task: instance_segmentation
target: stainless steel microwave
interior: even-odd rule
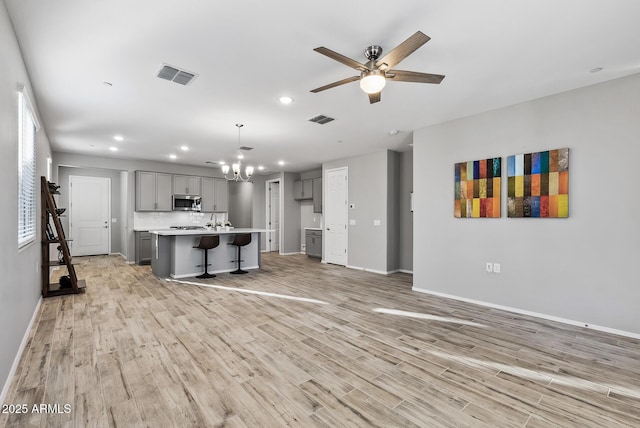
[[[201,196],[197,195],[172,195],[173,203],[173,211],[194,211],[201,212]]]

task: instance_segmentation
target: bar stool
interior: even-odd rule
[[[197,265],[198,267],[205,266],[205,272],[196,278],[212,278],[216,276],[215,274],[208,274],[208,267],[209,265],[208,260],[208,250],[215,248],[219,245],[219,235],[205,235],[201,236],[198,245],[193,247],[194,248],[200,249],[204,250],[204,265]]]
[[[251,233],[242,233],[240,234],[235,234],[234,238],[232,242],[228,243],[228,245],[233,245],[237,246],[237,269],[229,273],[233,274],[245,274],[248,272],[240,269],[241,261],[241,247],[247,245],[251,243]]]

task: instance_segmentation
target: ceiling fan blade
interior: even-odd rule
[[[371,104],[381,101],[381,92],[377,92],[379,93],[368,94],[370,103]]]
[[[387,70],[395,66],[412,53],[430,40],[430,37],[418,31],[389,52],[375,63],[376,67],[382,70]]]
[[[426,83],[438,84],[446,77],[443,75],[433,74],[410,71],[396,70],[388,70],[386,73],[386,77],[394,81]]]
[[[334,82],[314,89],[309,92],[311,92],[315,93],[323,91],[335,87],[352,82],[359,80],[361,78],[358,76],[355,76],[347,78]]]
[[[314,49],[314,51],[318,52],[347,66],[361,71],[366,71],[367,69],[364,65],[354,60],[336,52],[324,47],[319,47]]]

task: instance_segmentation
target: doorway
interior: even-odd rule
[[[334,169],[326,170],[325,175],[325,188],[326,190],[324,212],[325,210],[325,243],[324,247],[325,251],[325,262],[345,266],[347,265],[347,235],[348,231],[347,227],[348,209],[348,168],[344,167]]]
[[[267,232],[266,252],[279,251],[280,247],[280,180],[271,180],[266,182],[266,221],[267,229],[273,230],[273,232]]]
[[[111,196],[111,182],[110,178],[96,177],[76,176],[70,175],[69,180],[69,209],[70,239],[72,239],[70,247],[72,256],[80,256],[104,254],[110,254],[111,222],[110,224],[111,208],[110,204]]]

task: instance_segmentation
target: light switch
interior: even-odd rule
[[[381,220],[377,219],[373,220],[373,225],[376,226],[380,226],[381,224]]]
[[[349,221],[349,225],[354,226],[352,225],[356,225],[356,220],[354,219],[350,219]]]

